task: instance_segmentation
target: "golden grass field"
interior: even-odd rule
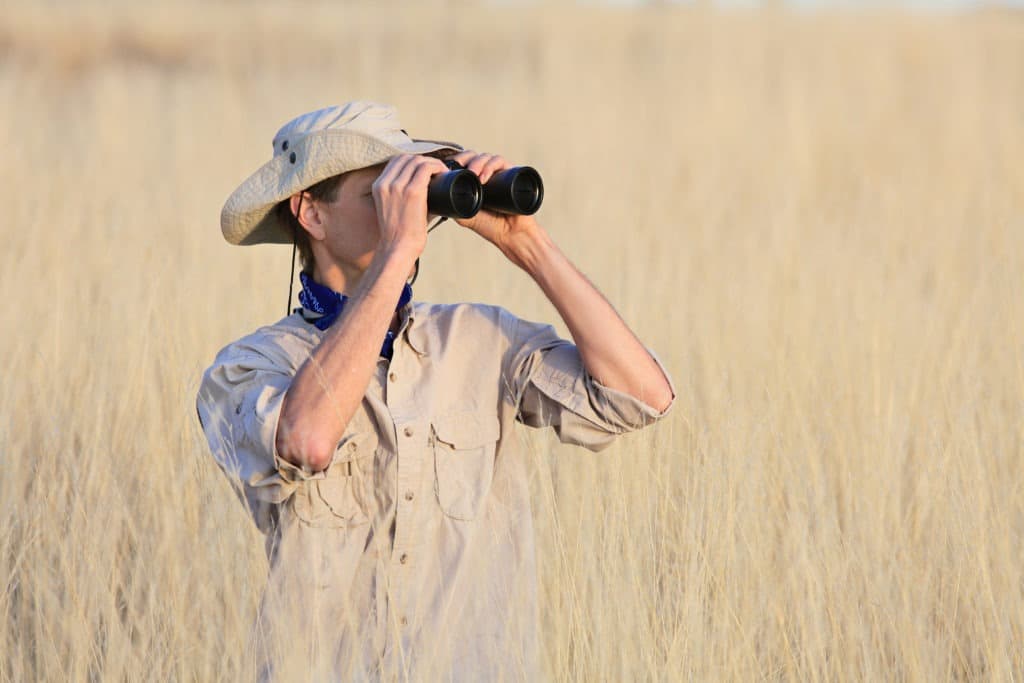
[[[615,10],[567,5],[483,8],[460,2],[362,5],[245,3],[129,5],[8,4],[0,16],[0,87],[3,199],[0,337],[0,681],[238,681],[247,667],[241,653],[267,572],[261,539],[208,452],[193,412],[199,375],[222,345],[285,312],[290,249],[229,247],[219,235],[218,212],[228,193],[270,155],[270,139],[280,124],[300,112],[357,97],[397,103],[410,131],[497,152],[542,170],[548,193],[541,221],[671,369],[679,394],[671,418],[597,455],[528,434],[539,542],[544,669],[558,681],[1022,680],[1024,674],[1024,16],[994,11],[965,14],[722,12],[679,7]],[[431,235],[415,295],[421,300],[498,302],[526,318],[557,320],[534,284],[478,239],[447,224]]]

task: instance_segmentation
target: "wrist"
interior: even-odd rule
[[[508,242],[503,250],[508,258],[530,275],[536,278],[545,265],[558,253],[557,247],[546,231],[541,228],[536,222],[531,221],[527,227],[517,232]]]
[[[411,270],[423,249],[407,243],[395,242],[397,243],[381,244],[374,253],[373,260],[382,271],[390,272],[394,270],[406,273]]]

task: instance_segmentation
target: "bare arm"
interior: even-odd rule
[[[661,412],[668,407],[673,397],[669,382],[648,352],[610,304],[590,281],[583,276],[540,227],[533,221],[534,228],[515,242],[512,260],[521,266],[538,284],[555,307],[568,327],[588,372],[603,385],[627,393]]]
[[[668,407],[673,397],[669,382],[648,352],[606,299],[575,267],[559,249],[539,224],[530,216],[511,216],[482,212],[473,219],[459,222],[495,244],[511,261],[530,274],[556,308],[568,327],[588,372],[603,385],[626,393],[660,411]],[[495,172],[510,166],[502,157],[463,152],[455,158],[478,174],[484,183]]]
[[[275,440],[279,456],[290,462],[319,472],[329,465],[337,444],[362,400],[376,367],[382,342],[392,320],[402,288],[426,241],[426,188],[431,174],[446,170],[439,160],[423,157],[403,156],[392,159],[373,185],[373,197],[377,210],[379,241],[371,262],[352,292],[341,317],[330,329],[294,377],[283,401]]]
[[[287,461],[319,471],[326,468],[345,428],[361,402],[376,366],[382,341],[391,322],[400,293],[411,266],[400,254],[378,252],[355,293],[351,296],[342,316],[330,329],[296,374],[282,404],[276,439],[278,454]]]

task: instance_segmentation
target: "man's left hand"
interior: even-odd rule
[[[456,219],[459,224],[472,230],[499,248],[506,257],[521,267],[525,267],[523,260],[523,252],[542,230],[532,216],[499,213],[483,209],[475,216],[468,219]],[[450,157],[477,175],[482,184],[486,184],[496,173],[514,166],[501,156],[497,155],[466,150]]]

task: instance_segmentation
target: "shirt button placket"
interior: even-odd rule
[[[390,592],[387,610],[390,614],[389,620],[396,620],[402,630],[408,629],[412,605],[414,561],[413,556],[417,549],[418,529],[423,520],[416,517],[416,507],[412,503],[420,489],[420,479],[427,455],[424,438],[429,431],[420,421],[423,417],[423,406],[412,391],[419,375],[418,368],[410,365],[411,356],[403,353],[400,343],[396,342],[394,356],[385,376],[387,397],[386,403],[390,413],[396,441],[395,446],[397,486],[398,497],[394,504],[395,526],[390,559]],[[389,628],[386,640],[391,641],[392,634]]]
[[[412,502],[415,498],[421,469],[421,462],[425,455],[421,441],[421,425],[407,423],[398,426],[400,458],[399,465],[399,490],[403,492],[396,508],[396,528],[392,558],[394,574],[401,589],[395,591],[394,606],[401,616],[400,623],[404,628],[407,624],[410,595],[407,591],[412,589],[410,582],[413,574],[413,553],[415,549],[416,530],[422,521],[416,518],[416,510]]]
[[[424,406],[414,390],[420,371],[415,358],[406,354],[400,344],[396,344],[396,351],[386,375],[387,389],[387,402],[396,439],[397,473],[397,491],[399,495],[395,503],[395,529],[390,561],[391,589],[388,610],[403,628],[407,628],[414,613],[414,586],[410,583],[414,576],[415,555],[422,532],[420,528],[424,521],[417,515],[419,506],[413,503],[421,488],[421,478],[425,472],[426,462],[432,455],[427,444],[427,436],[430,430],[424,419]]]

